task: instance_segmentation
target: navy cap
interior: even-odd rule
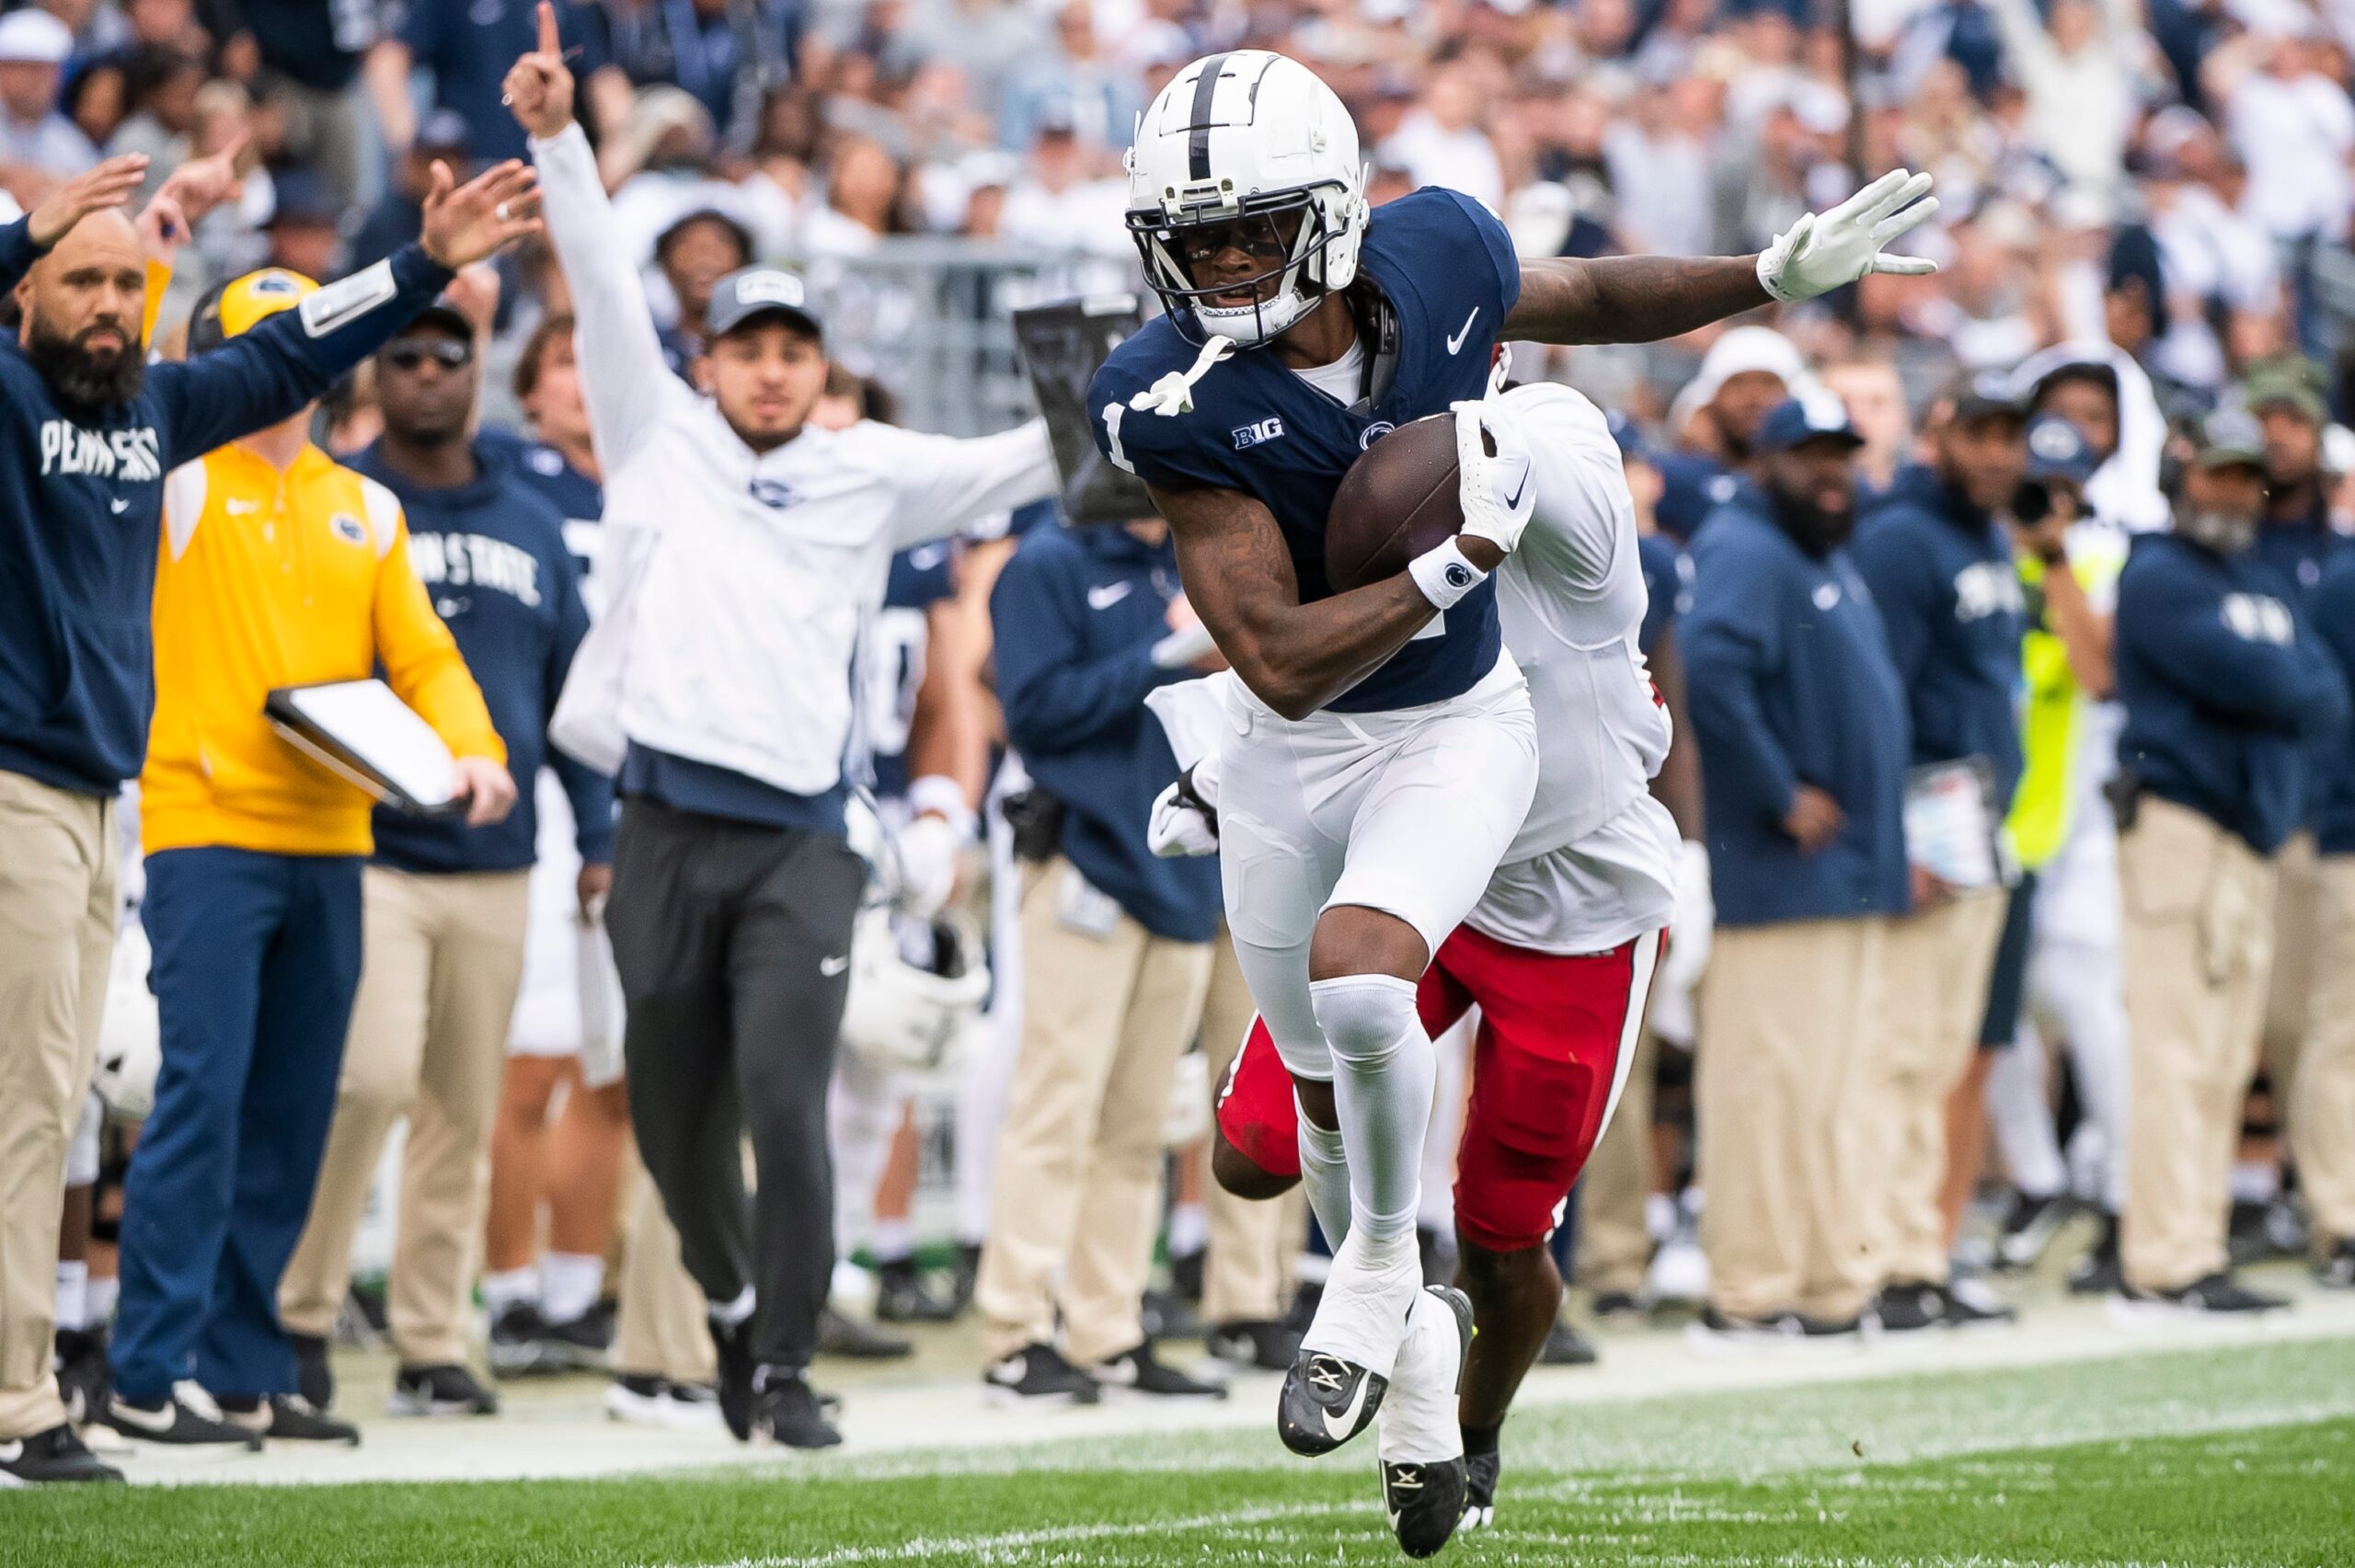
[[[2029,458],[2028,474],[2032,479],[2065,479],[2081,486],[2088,482],[2099,464],[2090,442],[2072,421],[2058,416],[2037,417],[2027,428],[2026,441]]]
[[[1854,429],[1843,402],[1830,392],[1820,391],[1782,402],[1767,413],[1752,440],[1752,450],[1760,455],[1786,452],[1813,440],[1827,439],[1844,442],[1852,450],[1866,443]]]
[[[706,338],[717,338],[754,318],[766,314],[777,314],[813,338],[822,338],[822,326],[806,305],[807,292],[802,278],[774,267],[752,266],[725,275],[714,287],[704,320]]]
[[[1992,418],[2025,418],[2025,411],[2014,391],[2008,372],[1982,371],[1958,379],[1947,389],[1946,397],[1952,408],[1952,417],[1957,424],[1967,424]]]

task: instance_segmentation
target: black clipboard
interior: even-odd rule
[[[454,761],[438,736],[380,680],[319,682],[271,690],[265,699],[264,715],[277,733],[297,750],[351,784],[403,814],[431,819],[458,817],[466,809],[465,798],[450,794]]]
[[[1155,516],[1155,509],[1142,480],[1106,460],[1096,444],[1086,394],[1093,376],[1117,345],[1143,324],[1138,296],[1123,293],[1074,299],[1013,313],[1014,329],[1051,441],[1063,487],[1060,498],[1065,520],[1074,524],[1118,523]]]

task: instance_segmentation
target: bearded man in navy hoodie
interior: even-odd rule
[[[475,1239],[483,1225],[488,1147],[523,966],[537,824],[531,782],[546,761],[570,797],[583,864],[610,866],[614,799],[608,780],[546,745],[546,726],[589,620],[559,513],[498,450],[469,436],[478,382],[472,326],[454,308],[434,305],[375,358],[385,434],[351,464],[395,492],[409,521],[411,559],[480,687],[522,789],[513,813],[489,829],[377,812],[375,855],[365,878],[365,965],[338,1105],[309,1223],[281,1291],[281,1313],[316,1365],[350,1276],[351,1245],[384,1139],[395,1119],[409,1118],[388,1309],[389,1327],[400,1362],[390,1405],[396,1415],[489,1414],[497,1401],[466,1369]]]

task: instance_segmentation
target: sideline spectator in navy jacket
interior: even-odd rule
[[[1871,590],[1909,705],[1913,764],[1923,766],[1976,761],[1989,772],[1989,829],[2005,816],[2022,768],[2017,711],[2025,605],[2008,537],[1997,514],[2011,506],[2028,468],[2024,415],[2002,372],[1986,372],[1952,389],[1931,435],[1932,463],[1901,468],[1885,496],[1863,517],[1852,553]],[[1949,1190],[1968,1194],[1973,1182],[1950,1180],[1949,1158],[1979,1148],[1980,1139],[1965,1135],[1949,1150],[1949,1104],[1964,1119],[1981,1116],[1987,1059],[1976,1050],[2007,902],[2000,885],[1950,889],[1917,864],[1915,911],[1892,924],[1887,952],[1889,1007],[1868,1074],[1872,1106],[1861,1120],[1889,1139],[1874,1237],[1884,1281],[1875,1312],[1887,1331],[2009,1319],[2010,1310],[1975,1292],[1950,1290],[1948,1254],[1960,1215],[1941,1201]]]
[[[2120,579],[2116,662],[2126,722],[2120,742],[2123,956],[2133,1057],[2127,1203],[2120,1233],[2124,1305],[2137,1310],[2247,1314],[2287,1305],[2242,1288],[2226,1273],[2230,1170],[2242,1098],[2256,1060],[2273,949],[2276,853],[2303,815],[2304,769],[2313,737],[2344,726],[2349,705],[2344,682],[2285,579],[2255,553],[2265,483],[2263,440],[2255,419],[2236,409],[2211,416],[2181,478],[2173,532],[2139,539]]]
[[[555,768],[571,802],[583,864],[578,887],[584,909],[610,885],[614,810],[610,783],[546,744],[546,727],[588,622],[560,515],[509,464],[467,436],[477,384],[472,326],[457,311],[437,305],[376,356],[385,436],[353,463],[396,493],[409,521],[411,559],[480,687],[521,789],[516,808],[496,829],[376,815],[377,853],[365,873],[365,960],[333,1124],[309,1220],[280,1292],[281,1315],[309,1366],[324,1368],[324,1340],[350,1283],[351,1246],[387,1132],[405,1115],[409,1124],[390,1288],[390,1329],[399,1360],[392,1406],[405,1413],[483,1413],[496,1403],[467,1374],[475,1240],[482,1220],[487,1155],[523,959],[537,823],[532,784],[544,761]]]
[[[1160,1127],[1178,1059],[1195,1036],[1210,979],[1222,899],[1215,860],[1155,857],[1145,841],[1154,799],[1178,773],[1168,741],[1143,702],[1149,690],[1218,667],[1209,639],[1183,599],[1166,524],[1156,519],[1118,526],[1038,529],[1026,537],[992,590],[997,685],[1009,736],[1036,784],[1032,807],[1063,813],[1052,844],[1017,845],[1023,856],[1020,949],[1028,1006],[994,1160],[995,1185],[975,1298],[984,1318],[985,1379],[1002,1395],[1040,1402],[1094,1402],[1086,1369],[1144,1393],[1182,1394],[1210,1391],[1156,1358],[1141,1325],[1141,1302],[1159,1215]],[[1058,1295],[1068,1359],[1055,1347]]]
[[[1867,1194],[1888,1173],[1876,1163],[1884,1141],[1858,1121],[1868,1054],[1879,1030],[1888,923],[1909,907],[1901,814],[1909,740],[1905,700],[1870,593],[1844,548],[1854,522],[1857,437],[1836,397],[1784,402],[1761,423],[1753,445],[1761,482],[1713,514],[1695,538],[1694,606],[1678,623],[1700,756],[1717,922],[1701,998],[1709,1037],[1697,1057],[1695,1092],[1701,1177],[1711,1196],[1701,1232],[1712,1276],[1705,1328],[1735,1339],[1855,1334],[1878,1280],[1866,1249]]]
[[[2317,901],[2313,957],[2313,985],[2291,1098],[2290,1139],[2313,1224],[2317,1278],[2342,1290],[2355,1287],[2355,1139],[2348,1135],[2355,1124],[2355,727],[2342,728],[2334,746],[2315,824]],[[2342,541],[2331,555],[2309,605],[2315,626],[2350,684],[2355,684],[2355,544]]]

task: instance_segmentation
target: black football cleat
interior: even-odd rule
[[[1278,1423],[1279,1436],[1288,1449],[1304,1457],[1317,1457],[1333,1451],[1363,1431],[1378,1413],[1388,1386],[1386,1379],[1330,1354],[1303,1349],[1286,1376],[1280,1398]]]
[[[1460,1457],[1450,1461],[1381,1463],[1384,1511],[1402,1551],[1412,1559],[1431,1557],[1445,1546],[1465,1515],[1468,1496],[1468,1461]]]
[[[1500,1455],[1491,1452],[1467,1456],[1465,1511],[1459,1528],[1468,1530],[1492,1528],[1495,1516],[1495,1500],[1500,1471]]]

